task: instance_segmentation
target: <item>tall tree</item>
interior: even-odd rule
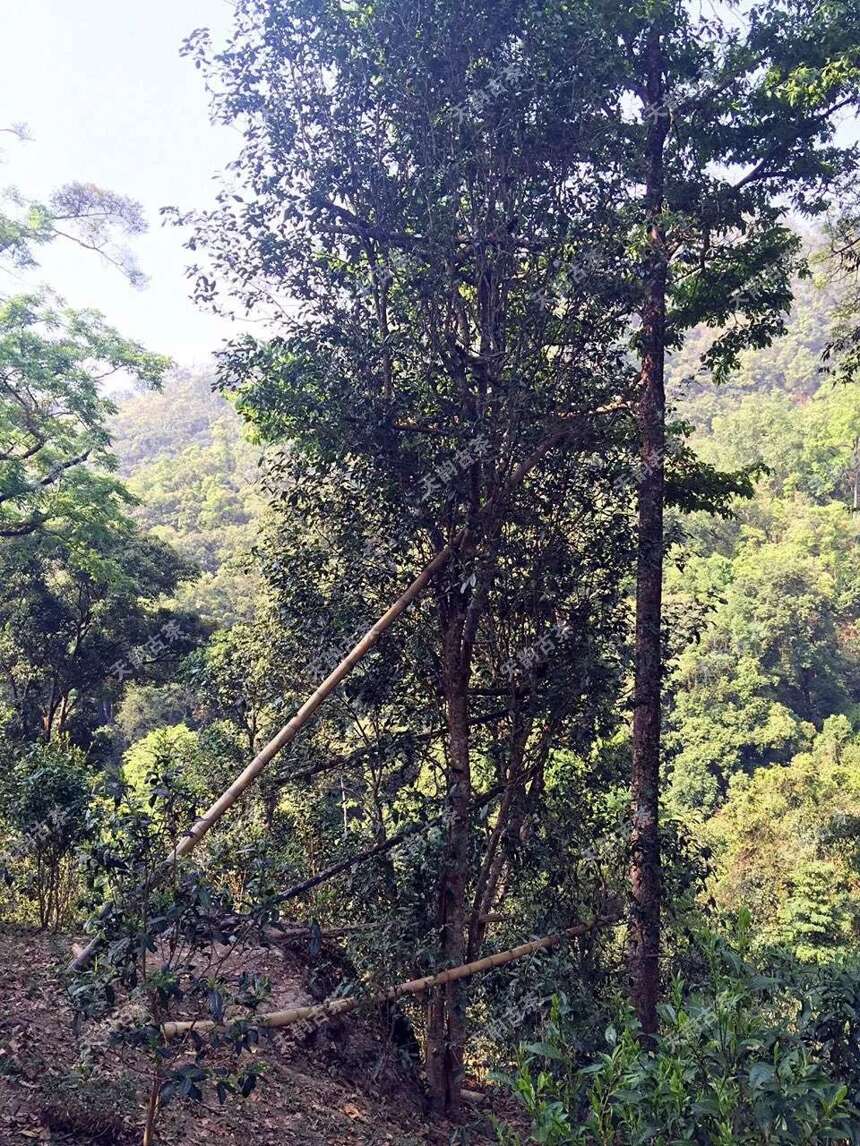
[[[493,902],[504,857],[515,845],[524,749],[544,737],[546,751],[584,701],[578,690],[548,690],[558,711],[549,730],[533,721],[523,699],[546,692],[503,666],[538,663],[537,646],[597,611],[575,591],[606,555],[609,609],[625,563],[627,499],[613,503],[609,475],[583,473],[577,454],[625,455],[631,374],[623,355],[631,283],[616,271],[613,233],[600,254],[604,275],[590,273],[615,188],[592,161],[593,140],[603,129],[607,88],[584,27],[575,28],[553,5],[425,5],[400,0],[345,8],[279,0],[245,0],[237,6],[237,32],[226,50],[213,55],[203,33],[189,47],[206,68],[219,119],[249,123],[236,187],[212,212],[184,219],[195,226],[194,248],[208,252],[197,279],[200,299],[228,306],[231,298],[273,316],[273,339],[239,341],[222,358],[222,377],[266,437],[292,439],[302,483],[281,496],[320,509],[315,490],[348,478],[359,487],[348,519],[353,538],[373,522],[382,539],[393,539],[395,570],[407,569],[452,539],[460,539],[457,560],[433,585],[434,627],[423,670],[445,725],[442,790],[448,814],[435,898],[436,961],[456,965],[484,940],[481,903]],[[496,750],[511,791],[502,825],[475,871],[472,836],[477,764],[476,689],[498,698],[508,722]],[[467,1021],[462,983],[434,995],[427,1016],[427,1070],[438,1109],[457,1109]],[[343,613],[348,592],[365,590],[378,565],[365,556],[336,600],[331,580],[320,576],[321,616]],[[295,456],[286,456],[285,476],[295,479]],[[563,30],[568,51],[558,52],[555,38]],[[508,606],[511,625],[494,629]]]
[[[50,524],[52,528],[67,527],[81,504],[93,512],[100,501],[120,500],[126,495],[107,473],[116,466],[109,449],[108,419],[116,410],[102,393],[103,381],[118,372],[148,387],[158,387],[168,367],[168,360],[119,335],[94,311],[75,311],[45,290],[10,297],[0,294],[0,539],[24,536]],[[73,182],[60,187],[45,203],[27,198],[14,188],[5,192],[6,207],[0,213],[0,265],[29,269],[37,267],[39,248],[57,241],[69,241],[112,263],[136,286],[146,281],[121,239],[143,233],[147,227],[139,203],[91,184]],[[26,125],[14,125],[2,131],[27,140]]]
[[[718,382],[736,366],[741,349],[765,345],[784,330],[792,273],[803,266],[799,243],[786,224],[789,209],[814,215],[824,209],[829,194],[855,163],[854,148],[840,148],[834,139],[839,111],[858,103],[858,14],[849,5],[773,1],[751,12],[749,23],[736,29],[730,18],[698,19],[685,5],[659,0],[640,13],[612,10],[610,17],[630,66],[625,84],[641,106],[640,127],[634,134],[634,219],[640,231],[642,296],[640,305],[638,421],[641,441],[632,795],[630,976],[633,999],[643,1034],[648,1038],[657,1030],[661,898],[659,808],[662,649],[663,508],[665,497],[665,365],[667,352],[681,346],[686,332],[699,322],[722,328],[703,362]]]
[[[0,213],[0,262],[19,269],[31,269],[38,266],[38,253],[40,248],[57,240],[70,243],[92,252],[119,269],[133,285],[141,286],[147,281],[124,240],[145,232],[146,222],[141,205],[132,199],[90,183],[75,181],[61,186],[44,201],[30,198],[14,187],[4,188],[4,208]],[[0,129],[0,134],[11,135],[23,142],[31,139],[26,124],[16,124]]]
[[[212,212],[178,218],[196,229],[190,246],[207,254],[196,275],[201,302],[257,308],[278,330],[270,341],[240,340],[222,358],[222,377],[267,437],[290,438],[306,460],[308,481],[347,471],[384,511],[381,524],[389,535],[425,538],[430,551],[457,537],[458,560],[434,586],[441,693],[445,715],[447,838],[439,879],[437,923],[441,959],[459,963],[468,945],[466,903],[474,763],[471,695],[478,647],[500,575],[505,534],[526,515],[551,512],[535,481],[513,490],[518,460],[552,458],[563,475],[573,446],[583,454],[630,441],[624,422],[632,404],[637,418],[640,457],[630,965],[634,999],[645,1036],[656,1030],[661,900],[658,820],[665,426],[665,357],[699,321],[723,328],[704,363],[721,380],[746,346],[762,346],[782,330],[799,246],[783,220],[787,209],[820,210],[829,184],[852,160],[832,144],[833,116],[856,98],[854,72],[825,66],[851,25],[850,10],[775,3],[756,13],[742,34],[663,0],[635,12],[612,3],[586,5],[426,6],[401,0],[343,8],[288,0],[242,0],[232,41],[217,54],[201,32],[188,45],[213,89],[216,118],[246,123],[246,144],[231,187]],[[465,1033],[463,990],[455,985],[430,1005],[427,1065],[438,1106],[456,1108]],[[634,316],[639,369],[634,375],[624,354]],[[673,480],[672,497],[692,496],[689,480]]]
[[[66,529],[105,503],[129,498],[109,472],[117,466],[109,447],[108,419],[116,408],[100,391],[105,378],[120,371],[150,386],[159,384],[169,361],[121,337],[94,313],[74,312],[46,295],[27,295],[0,301],[0,539],[19,537],[43,528]]]
[[[643,1032],[652,1033],[656,1028],[659,976],[661,876],[658,823],[662,657],[662,607],[665,420],[665,365],[668,262],[664,221],[665,201],[665,150],[669,129],[669,114],[664,101],[664,53],[665,15],[657,13],[646,33],[643,51],[646,120],[644,200],[647,252],[643,268],[644,293],[642,312],[640,394],[637,409],[642,469],[638,495],[634,712],[633,725],[631,864],[631,913],[630,956],[631,990]]]

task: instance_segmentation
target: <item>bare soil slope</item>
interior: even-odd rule
[[[382,1022],[367,1016],[349,1016],[313,1028],[278,1036],[259,1053],[266,1066],[260,1083],[248,1100],[231,1099],[221,1108],[208,1090],[204,1103],[172,1102],[162,1113],[159,1125],[159,1146],[211,1143],[263,1146],[337,1146],[496,1141],[492,1120],[514,1114],[509,1099],[489,1091],[469,1106],[473,1113],[466,1127],[432,1124],[425,1119],[421,1081],[392,1045]],[[63,993],[62,972],[70,956],[70,939],[14,928],[1,928],[0,937],[0,981],[3,985],[0,1013],[0,1145],[50,1142],[76,1146],[140,1143],[146,1087],[143,1063],[109,1049],[96,1057],[93,1076],[82,1085],[75,1071],[83,1044],[74,1031],[71,1011]],[[273,948],[254,951],[255,968],[271,978],[274,1006],[313,1003],[307,988],[307,969],[294,951]]]

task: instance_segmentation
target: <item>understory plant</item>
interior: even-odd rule
[[[64,739],[35,745],[12,762],[0,786],[0,868],[8,903],[4,905],[12,919],[56,931],[73,921],[79,885],[74,853],[91,835],[92,821],[88,808],[92,787],[92,778],[85,754]]]
[[[774,956],[765,975],[748,961],[745,938],[749,923],[742,921],[740,942],[733,947],[712,933],[700,937],[704,972],[698,982],[676,976],[660,1008],[661,1029],[653,1041],[645,1041],[630,1011],[622,1009],[605,1030],[605,1049],[596,1056],[583,1053],[567,997],[555,996],[540,1041],[521,1046],[511,1084],[532,1122],[528,1141],[554,1146],[578,1143],[623,1146],[699,1143],[710,1145],[860,1143],[860,1111],[858,1107],[858,968],[845,965],[831,975]],[[524,1140],[502,1127],[498,1139],[507,1146],[519,1146]]]
[[[104,1061],[120,1058],[147,1094],[143,1133],[143,1146],[155,1146],[160,1111],[175,1099],[201,1103],[210,1093],[223,1105],[231,1095],[247,1097],[255,1087],[263,1066],[244,1057],[255,1054],[261,1037],[252,1016],[269,993],[268,979],[243,967],[247,950],[267,945],[267,925],[275,920],[267,898],[244,913],[223,889],[211,885],[200,870],[190,866],[168,868],[163,861],[180,840],[180,825],[194,821],[195,805],[187,785],[171,765],[160,766],[140,781],[140,792],[122,786],[102,799],[99,836],[86,852],[84,872],[101,947],[91,965],[68,982],[78,1030],[85,1031],[78,1074],[90,1080]],[[211,1019],[218,1025],[202,1034],[193,1030],[171,1041],[162,1025],[173,1018]]]

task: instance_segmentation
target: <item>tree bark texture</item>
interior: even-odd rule
[[[664,150],[669,123],[664,102],[662,51],[660,27],[656,21],[650,31],[646,51],[647,122],[646,151],[646,203],[648,215],[649,246],[642,317],[642,351],[638,419],[641,471],[638,495],[638,549],[637,554],[633,758],[631,784],[632,816],[630,847],[631,912],[628,956],[631,998],[645,1039],[650,1040],[657,1030],[657,1004],[659,1000],[662,884],[659,836],[659,790],[662,645],[661,638],[662,607],[665,422],[664,370],[665,366],[667,269],[661,218],[664,199]]]

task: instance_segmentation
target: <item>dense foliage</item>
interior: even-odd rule
[[[533,1119],[530,1140],[550,1146],[581,1142],[594,1144],[699,1142],[726,1145],[740,1143],[856,1142],[860,1136],[860,1112],[856,1105],[856,1052],[851,1045],[858,1024],[856,968],[836,979],[800,973],[790,966],[760,968],[745,958],[742,930],[740,951],[706,936],[700,937],[702,981],[674,979],[661,1008],[662,1028],[654,1050],[644,1051],[628,1013],[607,1026],[597,1048],[583,1045],[575,1014],[564,996],[555,998],[540,1039],[521,1048],[513,1085]],[[517,1136],[502,1132],[502,1142],[518,1143]]]

